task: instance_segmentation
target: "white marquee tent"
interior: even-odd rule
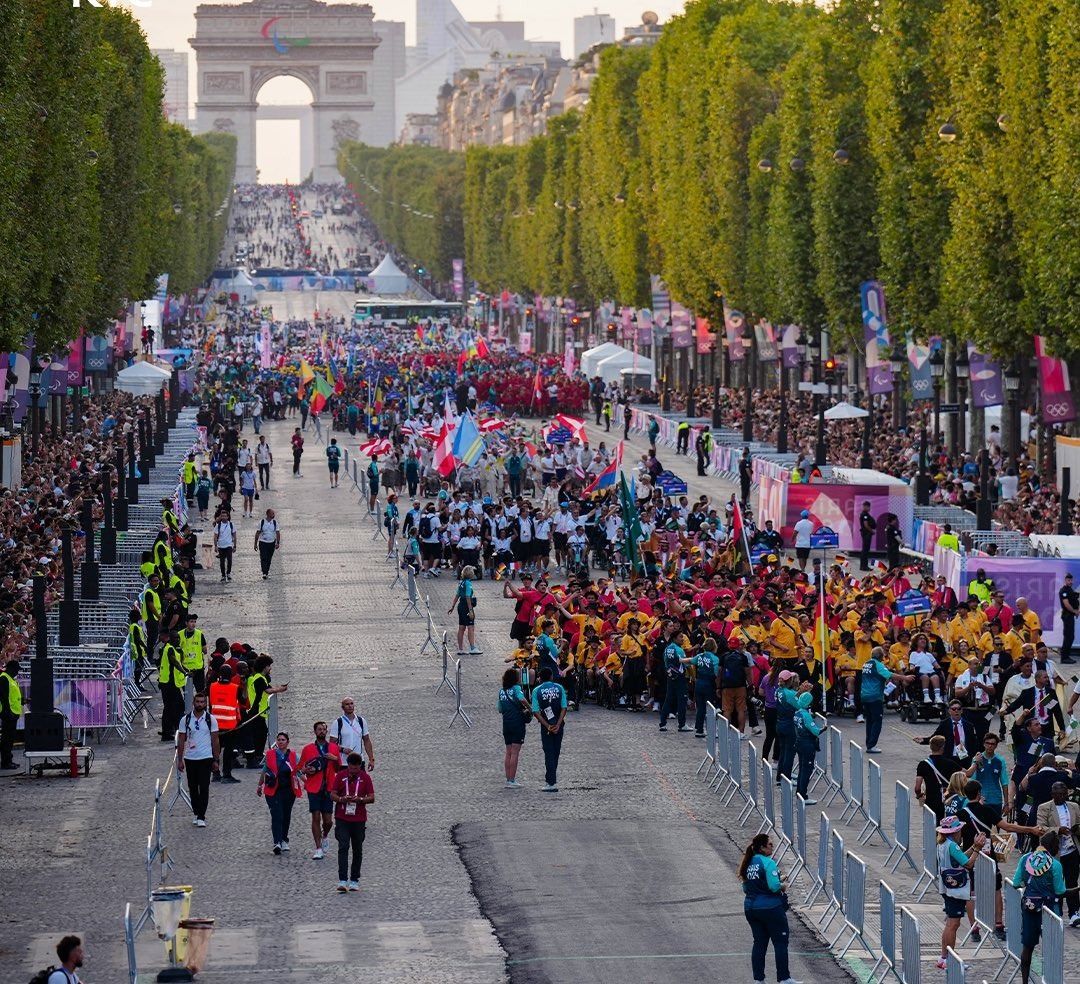
[[[606,358],[621,353],[625,353],[629,350],[610,342],[605,342],[582,353],[580,360],[581,371],[589,378],[595,377],[598,364]]]
[[[155,395],[163,389],[171,377],[171,371],[147,361],[138,361],[117,372],[116,389],[136,395]]]
[[[397,294],[406,293],[410,286],[410,279],[395,263],[389,254],[386,254],[378,265],[371,273],[369,277],[373,293],[380,294]]]
[[[621,381],[621,370],[626,369],[633,369],[636,373],[655,375],[655,364],[653,360],[624,349],[619,353],[611,355],[599,362],[593,375],[599,375],[605,383]]]

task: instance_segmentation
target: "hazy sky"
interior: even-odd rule
[[[500,14],[503,20],[525,20],[527,38],[537,40],[556,40],[561,42],[563,57],[573,55],[573,17],[597,11],[615,17],[617,35],[621,37],[624,27],[640,23],[642,11],[653,10],[664,20],[683,9],[683,0],[551,0],[538,4],[533,0],[456,0],[457,7],[467,20],[495,20]],[[134,7],[129,0],[112,0],[115,4],[129,8],[142,25],[152,47],[191,51],[186,41],[195,31],[194,12],[200,0],[149,0],[151,7]],[[279,151],[293,143],[299,125],[288,122],[262,121],[258,129],[259,162],[263,181],[280,181],[283,177],[298,178],[299,156]],[[407,43],[413,43],[415,32],[415,0],[398,0],[383,3],[371,0],[376,19],[403,20],[407,23]],[[302,82],[282,79],[269,83],[262,93],[262,102],[290,104],[311,98]],[[194,56],[191,52],[190,95],[192,107],[195,100]],[[280,148],[271,154],[270,147]]]

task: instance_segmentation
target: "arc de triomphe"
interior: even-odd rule
[[[200,4],[196,10],[196,36],[189,40],[196,53],[198,84],[196,123],[197,132],[224,131],[237,136],[237,182],[256,181],[256,122],[258,90],[270,79],[284,75],[298,78],[311,89],[314,138],[313,169],[315,182],[332,183],[342,180],[336,166],[337,145],[344,139],[362,139],[375,108],[372,92],[374,54],[381,38],[374,34],[372,6],[365,4],[329,4],[315,0],[255,0],[239,4]]]

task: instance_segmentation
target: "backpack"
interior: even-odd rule
[[[425,514],[420,519],[418,527],[418,531],[421,538],[426,539],[431,537],[433,530],[432,518],[429,514]]]
[[[74,980],[64,969],[53,966],[49,967],[38,972],[34,976],[28,984],[46,984],[53,973],[59,970],[63,972],[68,981]]]
[[[726,652],[723,658],[722,667],[722,687],[744,687],[746,683],[746,661],[745,654],[740,650]]]

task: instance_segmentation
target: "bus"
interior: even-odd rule
[[[387,298],[369,297],[355,301],[353,320],[358,323],[373,321],[383,324],[403,325],[420,320],[445,320],[461,317],[463,307],[462,303],[443,301],[434,299],[427,301],[410,298]]]

